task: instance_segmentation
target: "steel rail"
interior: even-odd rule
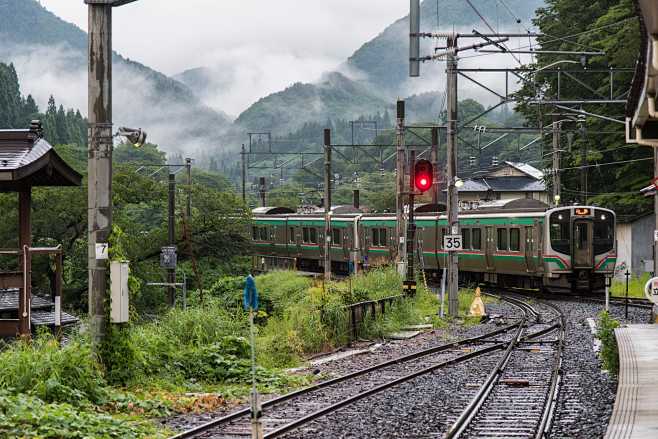
[[[309,393],[326,388],[368,373],[394,365],[403,363],[458,347],[479,342],[487,338],[522,327],[527,318],[527,313],[537,315],[536,311],[526,304],[527,308],[518,304],[523,302],[513,298],[500,297],[521,309],[525,316],[518,322],[478,336],[459,340],[393,359],[338,377],[318,383],[264,402],[262,408],[270,407]],[[265,437],[274,437],[309,422],[314,419],[336,410],[346,405],[345,401],[354,402],[390,387],[421,375],[426,374],[438,368],[467,360],[473,357],[505,348],[505,341],[495,345],[454,358],[414,373],[404,376],[393,382],[386,383],[366,391],[333,405],[326,407],[303,418],[304,422],[295,421],[265,435]],[[246,408],[174,435],[169,439],[187,439],[196,437],[208,431],[222,426],[239,418],[250,415],[250,408]]]
[[[558,397],[562,374],[562,360],[566,335],[566,319],[564,314],[556,305],[549,303],[543,303],[547,306],[551,307],[558,313],[560,321],[560,333],[558,337],[557,359],[552,372],[549,390],[539,426],[535,439],[542,439],[548,437],[554,416],[555,409]]]
[[[524,325],[520,325],[514,337],[509,343],[502,357],[489,375],[480,389],[450,428],[444,437],[446,439],[450,439],[457,438],[468,426],[479,410],[492,390],[500,375],[503,371],[509,360],[514,349],[520,340]],[[532,307],[524,302],[509,297],[505,297],[506,300],[512,299],[512,303],[516,302],[523,307],[526,313],[526,321],[527,315],[531,309],[533,314],[538,315]]]

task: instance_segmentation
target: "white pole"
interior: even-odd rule
[[[610,278],[606,276],[605,281],[605,311],[608,312],[609,312],[609,290]]]
[[[446,275],[447,270],[448,269],[444,268],[441,283],[441,293],[440,318],[444,318],[445,291],[446,283]]]
[[[252,366],[252,381],[251,404],[252,439],[263,439],[263,428],[260,420],[261,414],[261,409],[260,398],[256,386],[256,370],[255,347],[254,322],[254,311],[251,307],[249,312],[250,330],[251,354]]]

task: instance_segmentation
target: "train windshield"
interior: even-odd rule
[[[615,233],[614,228],[615,223],[613,214],[609,212],[597,209],[595,212],[593,238],[594,239],[593,246],[594,254],[600,254],[608,252],[614,248]]]
[[[571,249],[570,246],[570,214],[568,210],[564,210],[555,212],[550,215],[550,234],[551,246],[555,251],[566,254],[570,254]]]

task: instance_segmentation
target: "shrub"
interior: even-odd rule
[[[600,353],[600,357],[603,363],[604,368],[608,370],[615,375],[618,373],[619,367],[618,348],[614,330],[615,328],[619,327],[619,322],[610,316],[608,312],[604,311],[599,314],[597,337],[601,340],[602,345]]]
[[[50,333],[42,332],[31,342],[17,342],[9,345],[0,355],[0,389],[20,393],[25,393],[36,396],[47,402],[67,402],[78,405],[88,402],[100,403],[106,398],[105,384],[100,366],[93,358],[88,341],[77,338],[72,339],[67,345],[61,347]]]

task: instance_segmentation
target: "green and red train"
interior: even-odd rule
[[[458,253],[460,280],[467,282],[483,282],[505,287],[539,288],[551,291],[584,291],[599,292],[604,290],[606,278],[613,275],[616,261],[615,214],[611,210],[595,206],[572,206],[549,208],[518,200],[459,213],[459,232],[462,236],[463,248]],[[331,215],[331,236],[328,241],[324,235],[324,214],[297,214],[275,209],[257,209],[251,233],[254,247],[253,263],[256,269],[264,270],[282,268],[319,272],[323,270],[324,250],[326,243],[330,246],[332,271],[344,274],[373,267],[391,264],[396,260],[398,248],[395,216],[390,214],[371,214],[355,213]],[[416,213],[417,235],[416,247],[420,265],[429,276],[438,278],[446,266],[447,253],[443,246],[443,236],[448,234],[446,214]]]

